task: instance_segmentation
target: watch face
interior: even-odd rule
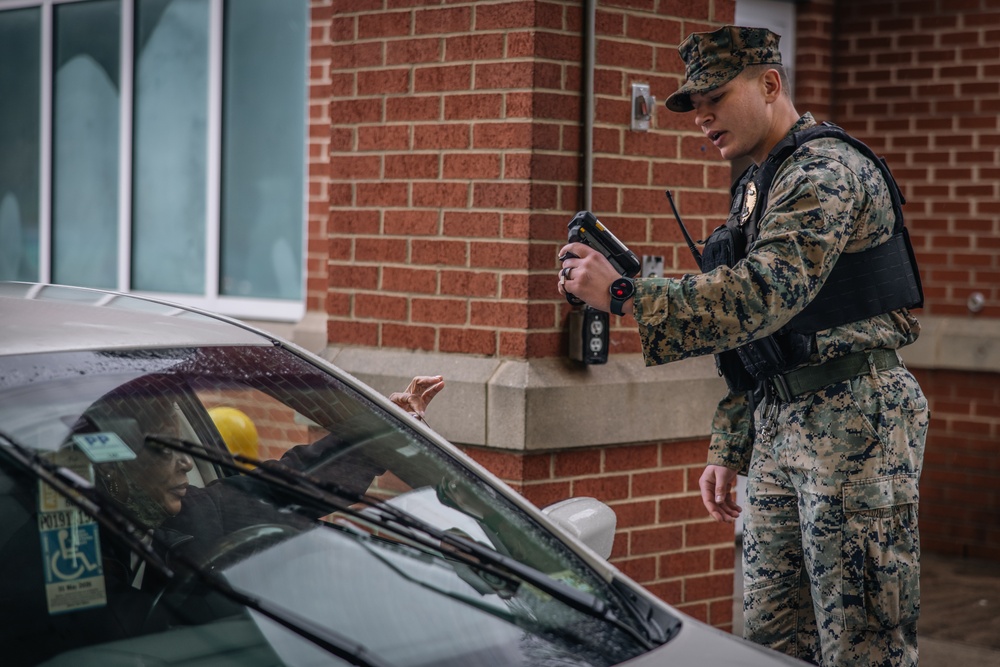
[[[626,278],[621,278],[614,281],[610,288],[610,292],[613,299],[625,300],[633,296],[635,289],[634,283],[630,280]]]

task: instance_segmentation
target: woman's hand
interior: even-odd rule
[[[404,392],[397,392],[390,394],[389,399],[394,403],[413,415],[417,418],[423,420],[425,411],[428,404],[444,387],[444,381],[441,375],[435,376],[418,376],[413,378]]]

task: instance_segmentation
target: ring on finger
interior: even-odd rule
[[[573,267],[568,266],[563,268],[560,273],[562,277],[566,280],[571,279],[571,272]]]

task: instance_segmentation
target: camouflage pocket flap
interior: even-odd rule
[[[881,509],[916,503],[918,499],[918,476],[912,473],[892,476],[875,478],[847,483],[843,487],[844,512],[851,512]]]

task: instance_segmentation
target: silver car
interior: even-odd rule
[[[801,663],[742,641],[684,615],[642,589],[606,561],[613,537],[613,512],[593,499],[571,499],[540,511],[421,422],[354,378],[302,349],[237,321],[135,296],[50,285],[0,282],[0,600],[0,638],[4,665],[362,665],[403,667],[673,665],[772,665]]]

